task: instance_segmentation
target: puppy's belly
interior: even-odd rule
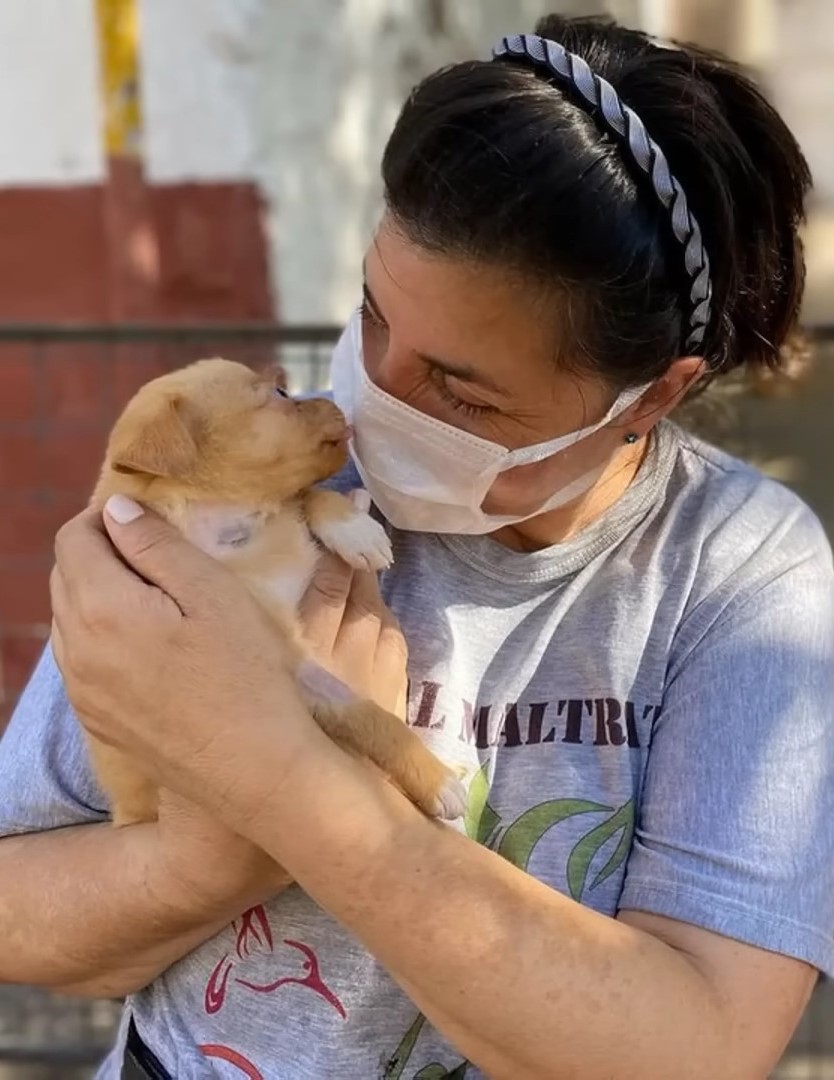
[[[252,585],[256,595],[268,608],[282,608],[293,612],[297,610],[307,588],[311,575],[300,573],[297,569],[293,571],[279,572],[252,581]]]

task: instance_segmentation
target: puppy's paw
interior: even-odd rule
[[[393,562],[393,554],[389,538],[383,527],[367,513],[357,512],[346,519],[337,521],[331,521],[318,527],[317,534],[323,544],[355,569],[376,571],[387,568]]]
[[[454,776],[450,776],[436,796],[435,803],[431,810],[432,816],[446,820],[455,820],[464,816],[466,812],[468,800],[468,794],[460,780]]]

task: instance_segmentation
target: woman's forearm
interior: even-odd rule
[[[84,996],[118,997],[147,985],[161,972],[216,933],[247,905],[244,898],[230,897],[226,903],[203,904],[160,865],[154,825],[139,825],[117,831],[108,825],[87,825],[0,840],[0,982],[38,985]]]
[[[301,759],[272,797],[261,795],[261,813],[241,810],[240,827],[292,873],[306,891],[356,935],[400,983],[432,1023],[466,1056],[495,1080],[581,1077],[585,1080],[664,1080],[728,1076],[730,1025],[708,981],[685,956],[652,936],[578,905],[450,829],[422,817],[391,788],[328,745]],[[268,756],[261,755],[264,789],[268,773]]]

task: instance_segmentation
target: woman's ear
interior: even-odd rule
[[[639,401],[627,415],[631,415],[631,419],[623,418],[623,422],[640,437],[644,436],[662,419],[678,406],[706,372],[706,363],[703,357],[695,356],[687,356],[675,360],[661,377],[655,380]]]

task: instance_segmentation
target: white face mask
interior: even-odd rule
[[[542,443],[512,451],[426,415],[382,391],[369,379],[363,361],[361,315],[357,311],[351,318],[334,351],[331,373],[334,400],[355,430],[349,450],[369,494],[387,520],[398,529],[453,534],[486,534],[555,509],[583,495],[603,472],[607,461],[561,487],[531,512],[519,515],[488,514],[480,507],[499,473],[551,457],[601,429],[645,392],[646,386],[624,391],[598,423]]]

